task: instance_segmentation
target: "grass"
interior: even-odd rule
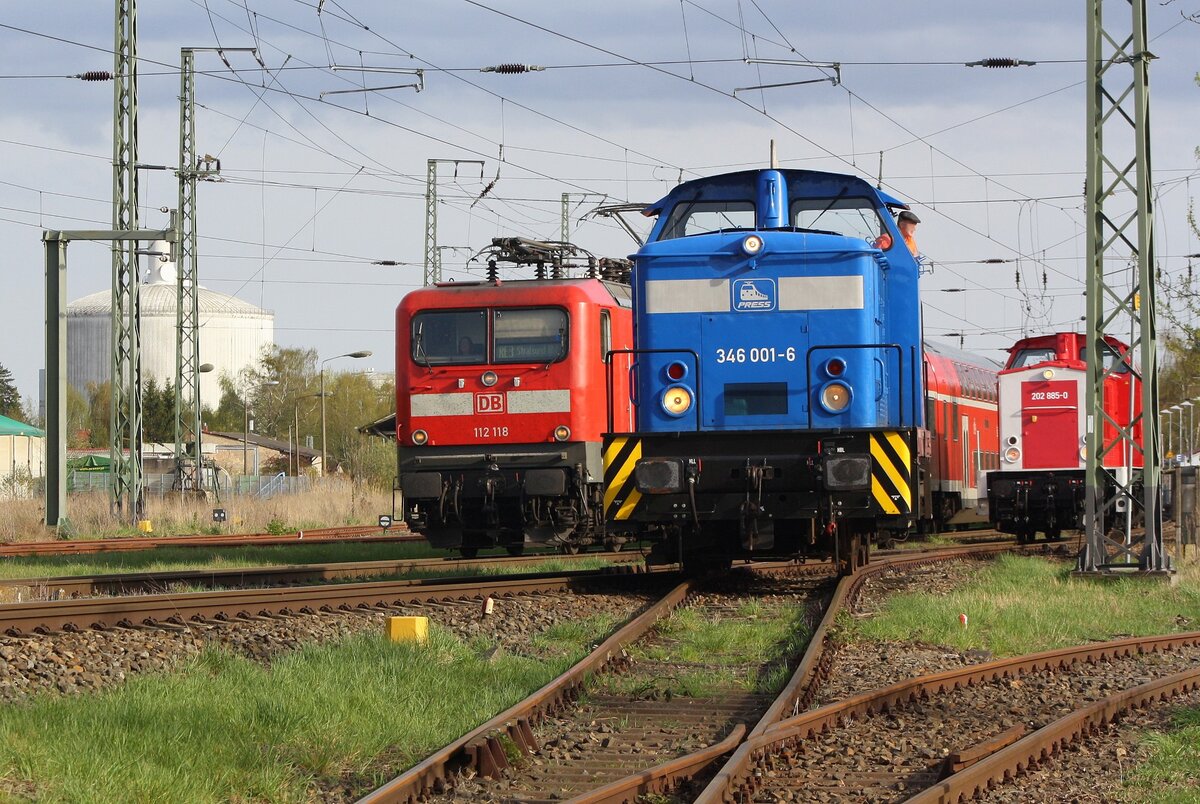
[[[36,578],[61,575],[82,575],[145,572],[161,572],[194,569],[216,569],[315,563],[335,563],[447,557],[446,551],[436,550],[421,542],[400,543],[340,542],[272,546],[253,546],[222,548],[161,548],[123,552],[46,556],[24,556],[0,557],[0,578]],[[601,559],[569,562],[549,552],[545,561],[537,563],[537,569],[483,568],[478,572],[502,573],[595,568],[609,563]],[[502,549],[498,549],[490,552],[499,556],[506,555]],[[447,568],[453,571],[456,562],[446,561]]]
[[[799,654],[812,633],[804,621],[804,609],[795,606],[767,607],[761,601],[751,600],[740,605],[737,613],[740,619],[725,619],[709,616],[694,608],[679,609],[656,625],[654,631],[656,638],[630,648],[631,656],[658,664],[677,664],[669,674],[648,678],[637,674],[604,676],[599,682],[605,691],[636,695],[660,688],[665,683],[670,694],[701,698],[711,696],[732,687],[761,692],[772,692],[782,688],[790,674],[786,659]]]
[[[227,533],[282,531],[290,532],[301,529],[350,525],[375,524],[378,515],[392,511],[391,490],[377,489],[339,477],[330,477],[317,482],[307,491],[261,499],[250,495],[232,495],[218,504],[179,495],[147,496],[145,517],[150,520],[157,536]],[[107,495],[100,493],[69,494],[67,508],[71,538],[85,539],[143,535],[131,523],[118,521],[112,516]],[[52,539],[60,535],[44,526],[44,500],[36,498],[28,500],[7,500],[0,503],[0,543]],[[228,519],[223,530],[211,522],[213,507],[226,508]]]
[[[1200,629],[1200,565],[1190,564],[1180,569],[1180,582],[1175,586],[1135,579],[1108,581],[1071,578],[1072,565],[1019,556],[1002,556],[982,568],[970,582],[942,596],[914,592],[893,595],[873,618],[862,620],[842,617],[843,640],[916,641],[960,649],[983,648],[998,656],[1010,656],[1129,636],[1144,636]],[[968,614],[968,627],[962,628],[958,615]]]
[[[1174,714],[1171,730],[1165,733],[1148,734],[1143,737],[1143,747],[1149,750],[1149,759],[1135,767],[1126,779],[1125,793],[1130,800],[1163,804],[1183,804],[1200,800],[1200,708],[1184,708]]]
[[[342,780],[353,780],[356,793],[375,786],[519,700],[584,654],[579,644],[556,659],[501,654],[485,660],[477,645],[465,644],[436,626],[426,646],[390,643],[377,636],[359,635],[336,645],[311,646],[280,658],[268,668],[220,651],[209,651],[173,674],[135,677],[120,688],[85,698],[39,697],[26,704],[0,708],[0,795],[49,802],[180,802],[239,801],[296,802],[313,800]],[[378,770],[379,758],[385,758],[391,767]]]
[[[971,581],[945,595],[906,593],[894,595],[872,619],[841,618],[842,640],[915,641],[964,649],[983,648],[998,656],[1010,656],[1130,636],[1145,636],[1200,629],[1200,565],[1194,562],[1181,566],[1177,586],[1136,579],[1109,581],[1070,578],[1073,566],[1026,557],[1002,556],[979,571]],[[1180,709],[1169,732],[1142,735],[1151,758],[1134,768],[1126,778],[1125,796],[1132,801],[1177,804],[1200,801],[1200,709]],[[968,628],[961,627],[958,614],[968,614]]]

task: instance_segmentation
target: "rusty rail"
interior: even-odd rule
[[[309,583],[438,569],[455,570],[485,566],[518,566],[551,560],[569,562],[598,558],[608,559],[616,564],[633,564],[643,561],[644,555],[635,551],[624,551],[617,553],[582,553],[575,555],[543,554],[516,557],[502,556],[477,559],[436,558],[271,566],[218,569],[183,570],[146,573],[123,573],[92,576],[61,576],[0,579],[0,588],[21,589],[44,592],[44,597],[50,600],[100,594],[112,595],[160,591],[173,584],[184,584],[212,587],[238,587]]]
[[[962,558],[974,558],[1015,550],[1039,553],[1051,552],[1060,545],[1052,544],[1029,545],[1019,548],[1010,542],[949,547],[933,551],[897,551],[875,561],[855,574],[840,581],[826,609],[825,614],[811,636],[808,647],[790,680],[758,722],[746,735],[749,741],[765,732],[789,713],[794,714],[808,707],[829,668],[833,656],[828,649],[829,631],[841,610],[853,605],[867,579],[885,571]],[[676,768],[694,767],[685,757],[612,783],[605,787],[606,802],[636,801],[638,797],[651,792],[662,792],[678,785],[683,778],[690,778]],[[727,778],[736,773],[735,763],[744,762],[739,749],[718,773],[716,779]],[[693,764],[698,770],[711,765],[714,757],[707,762]]]
[[[529,753],[538,748],[531,728],[544,716],[574,701],[589,675],[612,663],[623,663],[625,647],[645,634],[660,620],[682,603],[693,589],[695,582],[688,580],[675,587],[657,603],[617,631],[579,663],[532,695],[431,756],[386,784],[360,799],[361,804],[379,804],[383,802],[414,802],[427,793],[444,791],[448,778],[472,766],[480,775],[496,777],[508,766],[503,741],[508,739]]]
[[[405,604],[561,591],[582,582],[637,577],[634,573],[576,571],[482,578],[465,581],[460,578],[409,580],[321,585],[70,600],[0,605],[0,633],[18,636],[27,633],[170,625],[183,626],[193,622],[370,609],[386,609]]]
[[[833,704],[799,714],[774,724],[748,739],[734,753],[732,758],[697,799],[698,804],[735,801],[744,793],[751,793],[757,785],[752,768],[768,755],[840,726],[847,721],[881,713],[897,705],[946,691],[997,680],[1013,678],[1035,671],[1066,669],[1083,662],[1089,663],[1200,644],[1200,631],[1146,638],[1134,638],[1042,652],[909,679],[874,691],[853,696]],[[957,790],[968,781],[995,773],[990,757],[981,761],[940,783],[938,789]],[[992,756],[1016,756],[1033,744],[1037,736],[1035,732]],[[1000,779],[1018,770],[1014,766],[1001,772]]]
[[[1155,702],[1200,689],[1200,668],[1195,668],[1123,691],[1081,708],[976,762],[908,800],[912,804],[948,804],[968,800],[1057,754],[1065,747],[1084,738],[1131,708],[1143,707]]]

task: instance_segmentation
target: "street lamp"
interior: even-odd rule
[[[1178,412],[1178,431],[1179,449],[1176,453],[1176,465],[1179,461],[1179,453],[1183,448],[1183,412],[1181,404],[1178,404],[1171,406],[1170,410]]]
[[[372,356],[373,352],[369,350],[361,350],[327,358],[321,361],[320,368],[321,423],[322,435],[322,454],[321,475],[325,476],[327,472],[326,431],[326,417],[324,367],[326,362],[345,357],[359,359]]]
[[[293,449],[292,457],[295,462],[295,475],[299,477],[299,460],[298,456],[299,444],[299,435],[298,412],[300,400],[311,398],[323,398],[324,393],[313,393],[301,395],[295,398],[294,417],[295,445]]]
[[[242,401],[244,412],[243,464],[243,475],[248,475],[248,440],[249,426],[248,407],[249,403],[248,399],[244,396]],[[276,380],[268,380],[261,383],[247,387],[243,390],[243,394],[246,395],[251,391],[270,386],[274,386],[280,383]]]
[[[1167,454],[1173,454],[1173,445],[1171,426],[1172,428],[1172,412],[1170,408],[1167,408],[1160,411],[1160,416],[1165,415],[1168,419],[1165,431],[1167,442]],[[1160,432],[1160,439],[1162,434]]]

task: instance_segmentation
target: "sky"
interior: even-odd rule
[[[499,0],[190,0],[138,6],[139,163],[174,168],[179,159],[179,48],[257,48],[265,69],[247,52],[196,54],[197,149],[221,160],[222,181],[201,183],[197,204],[201,284],[274,311],[277,344],[316,349],[321,358],[369,348],[373,358],[334,366],[392,371],[394,310],[403,294],[422,285],[427,161],[438,158],[438,235],[445,279],[479,276],[481,263],[467,260],[499,235],[559,239],[563,198],[568,193],[571,241],[599,256],[628,256],[637,246],[614,222],[587,214],[600,204],[655,201],[681,180],[766,165],[772,139],[784,167],[856,173],[908,201],[923,220],[916,237],[931,266],[922,291],[928,336],[997,359],[1021,335],[1082,328],[1086,244],[1084,223],[1086,3],[1015,1],[1002,4],[701,0],[593,3]],[[0,29],[0,237],[4,242],[0,355],[25,397],[36,397],[38,371],[44,364],[42,230],[111,228],[113,83],[74,79],[85,71],[113,69],[113,7],[81,0],[46,3],[8,4]],[[1166,282],[1181,280],[1200,262],[1200,243],[1187,224],[1187,207],[1200,189],[1200,0],[1147,0],[1156,257]],[[68,249],[70,299],[111,287],[108,245],[78,242]],[[164,228],[179,191],[172,171],[140,171],[141,224]],[[1103,0],[1109,28],[1127,31],[1130,5],[1123,0]],[[964,66],[987,57],[1036,62],[1007,70]],[[544,67],[517,75],[480,71],[504,63]]]

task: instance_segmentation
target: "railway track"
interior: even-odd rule
[[[339,581],[416,572],[485,567],[520,567],[550,560],[567,562],[601,558],[616,564],[635,564],[643,561],[643,555],[635,550],[615,553],[595,553],[567,556],[556,553],[515,557],[507,556],[467,560],[440,558],[391,560],[255,567],[110,574],[91,576],[61,576],[0,579],[0,590],[7,589],[10,596],[20,595],[29,602],[103,595],[124,595],[166,592],[177,586],[217,587],[266,587]]]
[[[155,538],[137,537],[102,539],[19,542],[0,545],[0,557],[71,554],[81,554],[143,550],[165,547],[233,547],[253,545],[283,545],[303,542],[351,542],[367,540],[371,541],[420,542],[424,537],[410,533],[404,528],[394,528],[386,531],[376,525],[308,529],[287,534],[258,533],[238,535],[198,535]]]
[[[630,802],[648,796],[670,797],[685,786],[713,776],[700,795],[703,802],[745,802],[795,797],[770,791],[755,799],[767,776],[777,774],[767,757],[783,756],[838,721],[859,721],[873,706],[885,714],[901,701],[920,701],[933,688],[952,690],[972,678],[1024,683],[1019,674],[1052,667],[1071,668],[1140,651],[1200,647],[1200,634],[1164,638],[1156,647],[1134,641],[979,665],[889,688],[877,694],[865,694],[806,713],[830,668],[829,629],[838,613],[853,605],[866,578],[884,571],[1015,550],[1012,544],[961,546],[923,554],[893,554],[840,582],[789,683],[771,703],[727,698],[724,707],[709,707],[707,731],[697,729],[698,720],[682,721],[677,712],[632,712],[625,720],[635,738],[620,757],[619,735],[594,728],[604,720],[584,711],[590,730],[575,733],[575,743],[561,755],[563,729],[547,731],[546,723],[579,721],[562,717],[584,694],[583,678],[606,668],[620,671],[630,663],[625,649],[697,590],[694,580],[681,584],[655,606],[608,639],[585,660],[551,684],[361,799],[365,802],[406,802],[433,797],[445,800],[539,800],[571,798],[575,802]],[[854,783],[904,786],[901,798],[928,787],[933,800],[957,800],[962,787],[994,784],[1032,761],[1052,755],[1076,721],[1027,733],[1015,730],[955,740],[953,764],[938,753],[936,767],[919,767],[906,779],[896,779],[892,769],[853,766],[852,771],[832,769],[833,786],[858,799]],[[642,716],[677,718],[690,736],[676,745],[651,745]],[[1166,691],[1194,689],[1197,678],[1182,672],[1166,682],[1124,695],[1128,702],[1145,701]],[[590,741],[617,747],[618,757],[601,767],[592,762],[562,770],[581,760]],[[1079,697],[1046,697],[1045,719]],[[1066,548],[1059,544],[1015,548],[1020,552],[1043,553]],[[1098,703],[1098,719],[1110,718],[1115,702]],[[991,755],[1016,757],[1012,767],[997,766]],[[613,768],[641,766],[619,779],[612,779]],[[732,758],[713,775],[721,757],[732,754]],[[528,785],[511,784],[528,772]],[[552,760],[563,767],[546,770]],[[544,781],[559,787],[547,792]],[[549,732],[550,743],[539,742]]]
[[[473,598],[503,597],[561,591],[601,578],[635,577],[630,567],[623,567],[605,572],[586,571],[531,574],[470,579],[450,578],[365,582],[164,594],[150,594],[108,598],[88,598],[0,605],[0,632],[12,636],[92,629],[182,627],[214,621],[286,617],[298,614],[361,610],[385,610],[406,605]]]

